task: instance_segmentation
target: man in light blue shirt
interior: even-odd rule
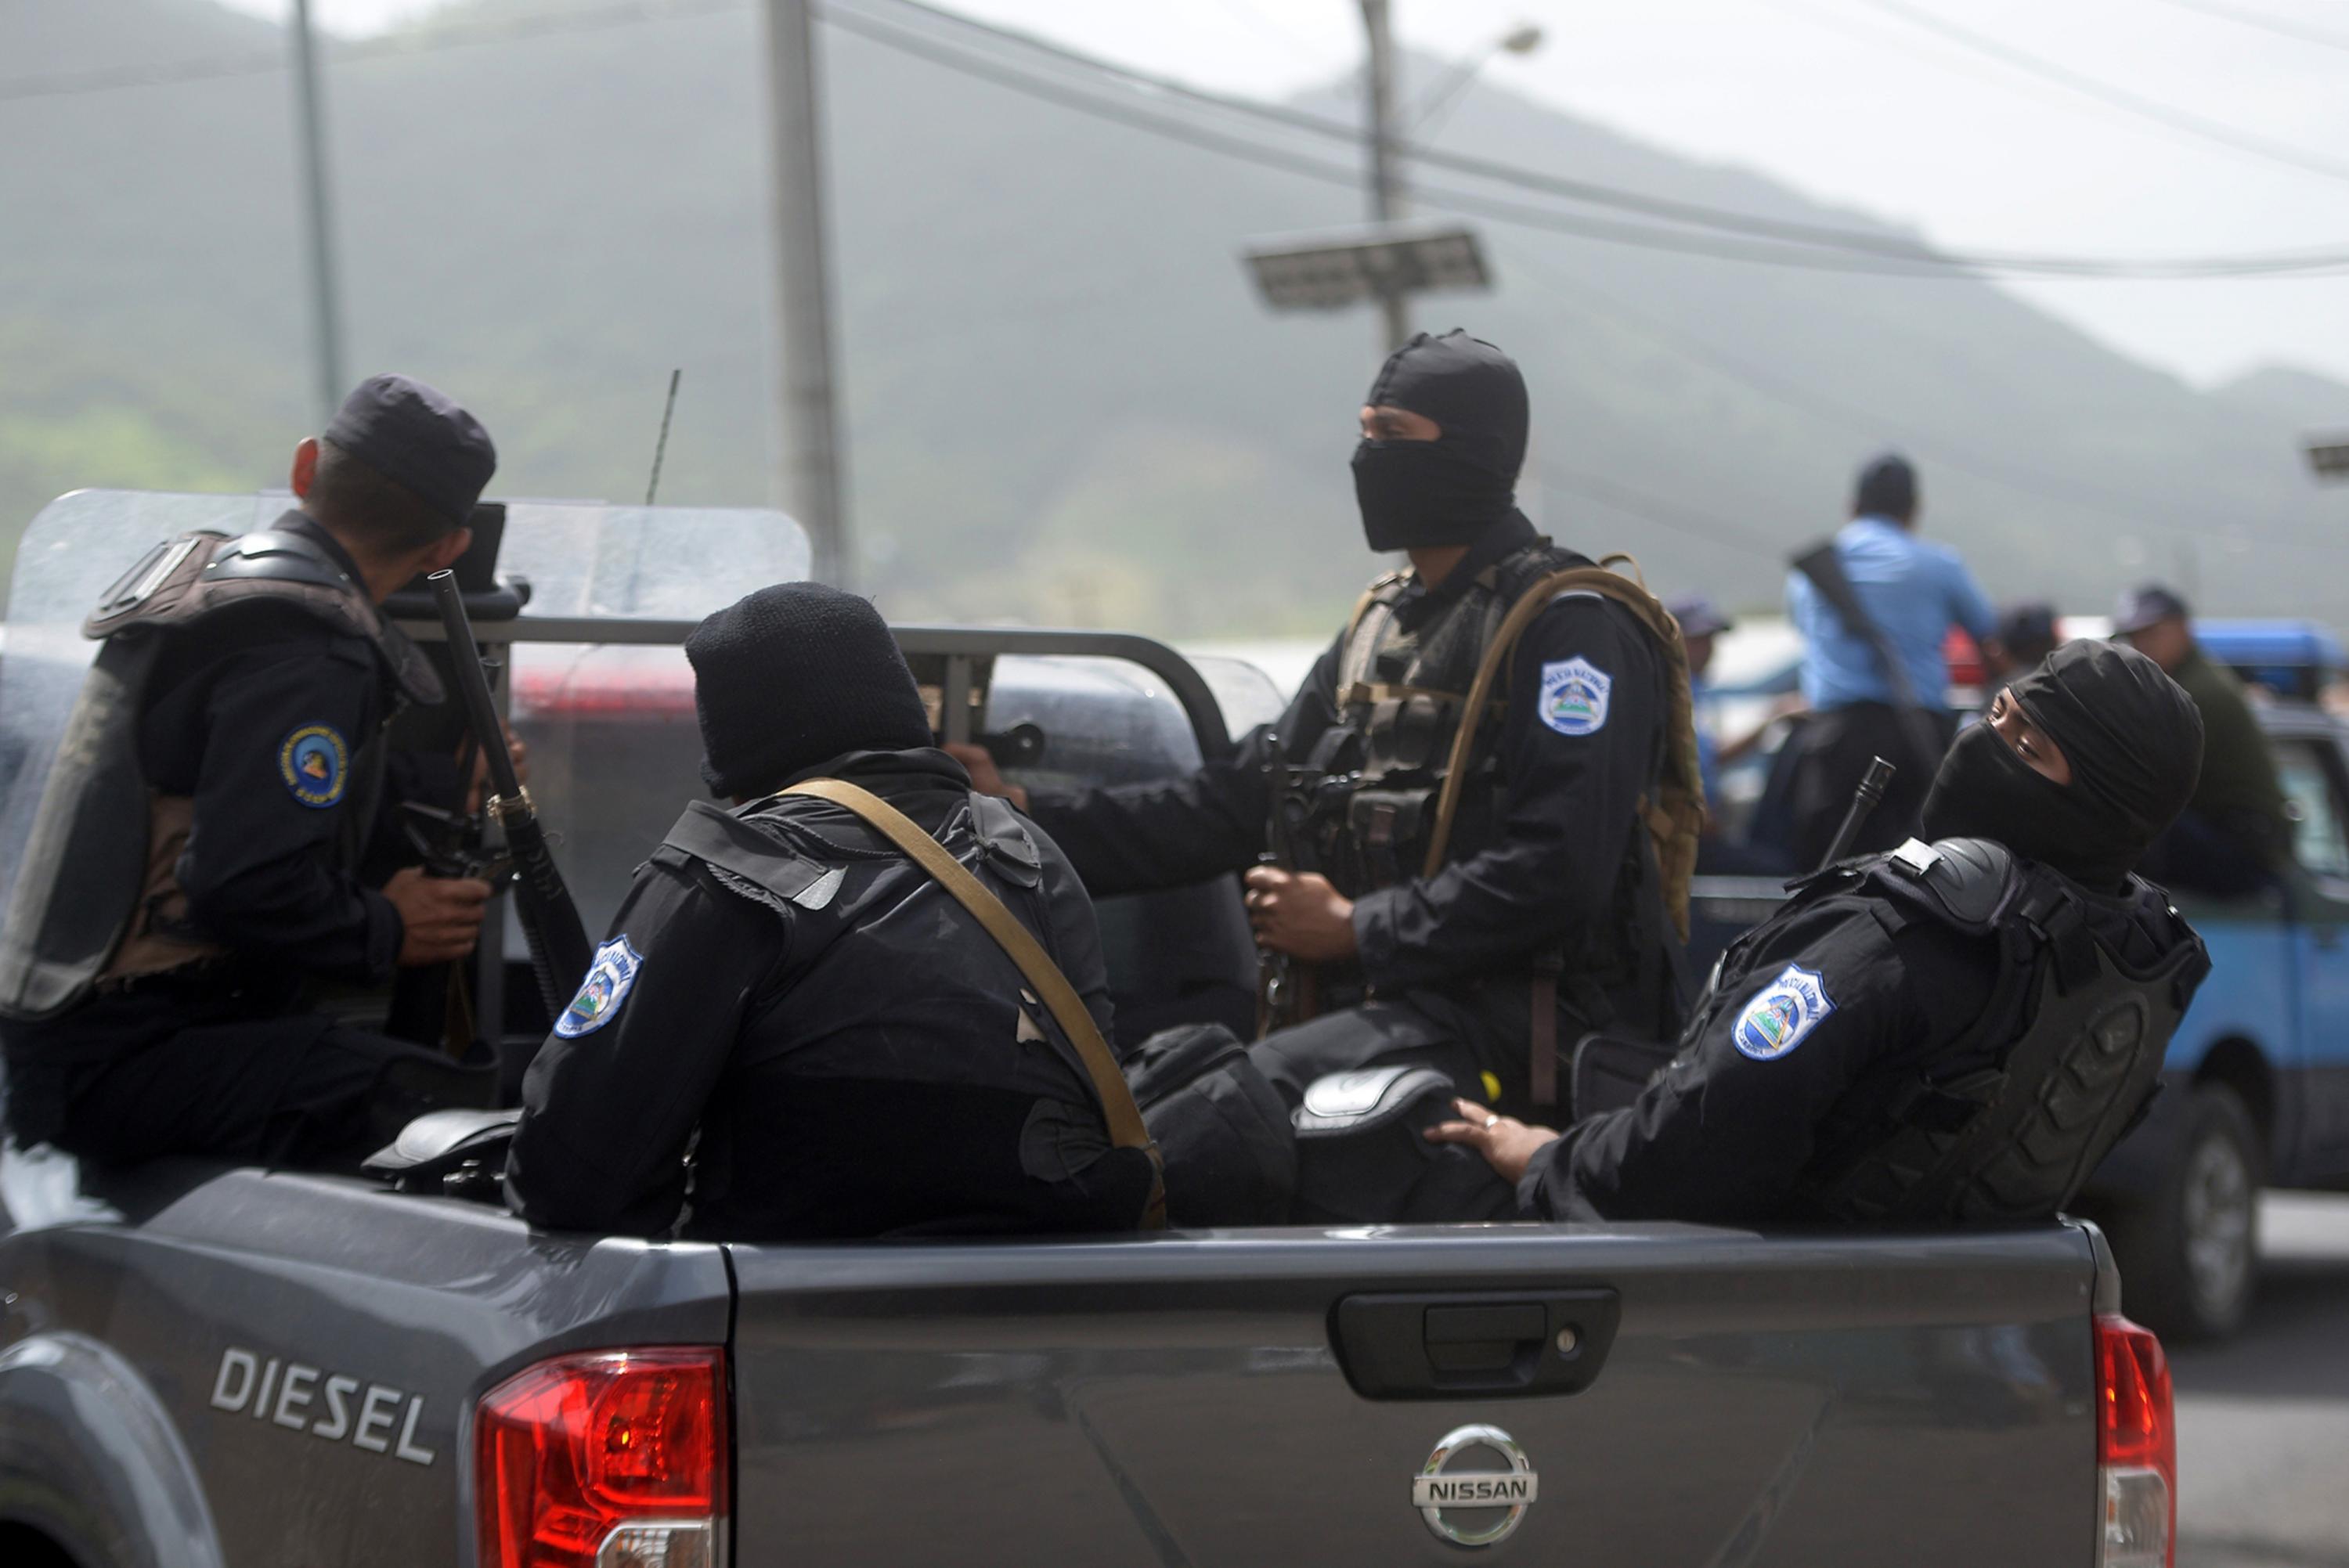
[[[1953,550],[1917,539],[1918,486],[1912,465],[1896,453],[1874,459],[1859,474],[1851,520],[1834,538],[1834,554],[1855,595],[1886,645],[1847,620],[1804,573],[1790,573],[1787,588],[1789,615],[1806,645],[1800,682],[1814,716],[1801,734],[1790,799],[1796,863],[1807,868],[1825,853],[1871,758],[1883,755],[1900,769],[1853,852],[1893,848],[1914,831],[1916,814],[1953,727],[1946,705],[1948,672],[1942,651],[1949,628],[1961,625],[1979,642],[1991,636],[1997,620],[1992,603]],[[1924,710],[1926,724],[1900,712],[1910,704]],[[1930,757],[1919,738],[1939,738]],[[1888,669],[1887,650],[1899,668]]]

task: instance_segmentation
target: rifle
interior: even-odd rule
[[[1809,581],[1847,626],[1869,644],[1893,693],[1899,724],[1920,769],[1929,776],[1937,767],[1946,747],[1908,672],[1907,666],[1882,627],[1869,615],[1844,572],[1832,539],[1792,558],[1791,566]]]
[[[1258,1039],[1277,1029],[1308,1020],[1318,1011],[1318,980],[1312,969],[1288,954],[1260,945],[1258,989]],[[1286,806],[1291,778],[1282,742],[1275,733],[1268,737],[1267,772],[1268,793],[1266,848],[1257,863],[1293,872],[1300,869]]]
[[[1857,789],[1851,804],[1817,870],[1824,871],[1846,856],[1866,820],[1881,799],[1887,786],[1898,769],[1880,756],[1872,759]]]
[[[470,729],[486,764],[494,791],[483,807],[502,823],[513,864],[517,910],[527,938],[538,989],[551,1018],[559,1016],[590,963],[591,948],[580,916],[554,859],[533,801],[516,774],[462,595],[452,571],[432,573],[429,582],[449,642],[452,672]]]

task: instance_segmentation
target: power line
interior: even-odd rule
[[[1413,194],[1444,210],[1646,249],[1815,270],[1910,277],[1975,277],[1991,273],[2021,273],[2073,278],[2186,279],[2333,274],[2349,268],[2349,251],[2325,250],[2224,257],[2125,259],[1947,253],[1894,236],[1739,213],[1580,181],[1440,150],[1410,147],[1406,155],[1481,179],[1695,225],[1712,225],[1762,242],[1616,222],[1417,181]],[[1218,132],[1137,104],[1120,104],[870,15],[831,4],[821,12],[833,25],[932,62],[1056,104],[1305,177],[1358,189],[1361,177],[1355,170]],[[1361,143],[1358,130],[1301,111],[1231,98],[1088,56],[913,0],[890,0],[894,5],[1156,95],[1185,99],[1351,145]]]
[[[2209,16],[2259,29],[2285,37],[2338,49],[2349,50],[2349,34],[2337,33],[2211,0],[2166,0],[2168,4]]]
[[[2029,273],[2049,276],[2171,279],[2325,273],[2349,267],[2349,252],[2335,248],[2226,256],[2161,258],[2087,257],[2018,253],[1957,253],[1894,234],[1744,213],[1559,176],[1531,168],[1416,144],[1405,144],[1401,150],[1414,161],[1485,181],[1593,205],[1609,206],[1653,218],[1785,243],[1847,250],[1870,256],[1966,273]],[[1355,147],[1361,141],[1360,129],[1303,110],[1227,95],[1101,58],[916,0],[889,0],[895,6],[1102,77]],[[1569,231],[1636,243],[1657,231]],[[1539,208],[1486,209],[1506,221],[1530,218]],[[1493,201],[1452,191],[1447,201]],[[833,7],[834,21],[849,14]]]
[[[988,60],[951,45],[916,36],[892,24],[834,5],[823,5],[818,14],[834,26],[936,64],[1079,112],[1247,161],[1351,190],[1361,188],[1360,170],[1216,131],[1132,104],[1121,104]],[[1953,273],[1923,271],[1916,265],[1754,244],[1574,215],[1424,184],[1414,184],[1413,195],[1443,209],[1649,249],[1826,270],[1915,276],[1956,276]]]
[[[2349,165],[2267,139],[2084,74],[1946,20],[1899,0],[1864,0],[1867,5],[1968,49],[2098,101],[2217,145],[2331,179],[2349,181]]]
[[[1478,193],[1422,185],[1419,192],[1452,211],[1609,242],[1717,259],[1878,275],[1970,277],[1993,273],[2151,280],[2328,275],[2349,269],[2349,250],[2314,250],[2224,256],[2137,259],[1945,251],[1897,235],[1748,214],[1607,186],[1433,148],[1416,146],[1404,150],[1420,161],[1484,181],[1768,242],[1756,245],[1556,211]],[[884,44],[1060,105],[1307,178],[1354,187],[1360,181],[1352,170],[1206,129],[1156,112],[1125,112],[1092,95],[1063,90],[958,50],[952,57],[874,19],[827,5],[826,20]],[[478,25],[458,23],[344,46],[337,59],[354,61],[740,11],[743,0],[643,1]],[[1106,78],[1356,146],[1356,129],[1307,112],[1220,94],[1117,64],[916,0],[893,0],[903,8]],[[284,61],[272,53],[0,81],[0,101],[282,70]]]

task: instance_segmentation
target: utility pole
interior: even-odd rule
[[[341,328],[318,64],[309,0],[295,0],[293,15],[297,114],[297,139],[305,181],[308,268],[312,299],[312,344],[321,425],[333,418],[346,389],[342,363]]]
[[[1391,223],[1403,216],[1404,201],[1395,134],[1394,66],[1389,0],[1360,0],[1367,35],[1367,139],[1370,152],[1371,218],[1378,224]],[[1388,285],[1380,290],[1383,353],[1402,346],[1411,334],[1407,294],[1401,286]]]
[[[765,0],[765,14],[777,301],[781,501],[811,538],[815,579],[848,587],[854,573],[845,513],[833,368],[817,63],[809,0]]]

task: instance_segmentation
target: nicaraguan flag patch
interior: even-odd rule
[[[1538,710],[1543,722],[1557,732],[1572,737],[1588,736],[1602,728],[1608,717],[1612,677],[1579,655],[1567,660],[1547,663],[1543,665]]]
[[[622,934],[597,948],[581,989],[553,1026],[555,1036],[573,1039],[600,1028],[618,1011],[644,962]]]
[[[1732,1036],[1738,1051],[1755,1060],[1772,1060],[1792,1052],[1817,1025],[1835,1011],[1835,1005],[1826,993],[1821,974],[1790,964],[1751,1001],[1738,1019]]]

